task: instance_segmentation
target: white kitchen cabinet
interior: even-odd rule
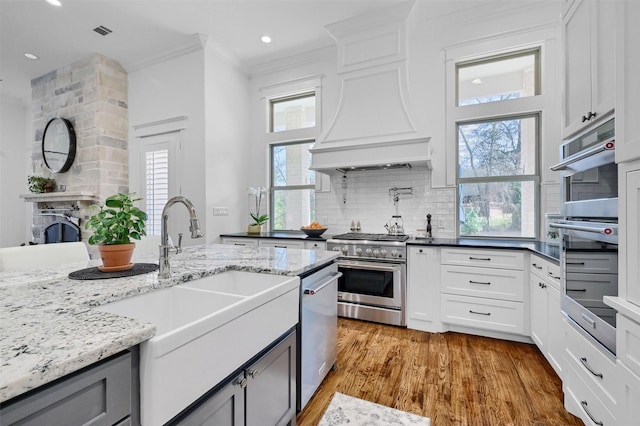
[[[326,250],[326,242],[324,241],[304,241],[304,248],[310,250]]]
[[[274,239],[266,238],[264,239],[259,239],[258,244],[259,247],[285,248],[305,249],[305,242],[301,240],[285,239]]]
[[[530,283],[530,333],[532,339],[559,376],[562,378],[562,359],[564,348],[563,324],[560,303],[560,275],[559,266],[552,263],[536,255],[531,254]]]
[[[565,408],[571,413],[582,419],[588,425],[595,425],[599,424],[608,425],[615,425],[617,409],[616,398],[617,380],[616,359],[614,355],[601,348],[599,344],[589,335],[577,326],[565,319],[565,345],[563,379],[563,390],[565,394]]]
[[[256,238],[223,238],[222,241],[223,244],[227,244],[231,245],[251,247],[258,247],[258,239]]]
[[[453,331],[471,332],[482,335],[529,342],[529,308],[528,271],[523,268],[527,253],[516,250],[465,248],[443,248],[441,253],[440,280],[441,302],[440,319],[444,327]]]
[[[432,247],[409,246],[407,264],[407,328],[430,332],[441,332],[439,325],[440,305],[440,248]]]
[[[615,92],[616,100],[616,150],[615,155],[617,163],[640,159],[640,113],[640,99],[638,95],[640,91],[640,51],[636,43],[640,38],[640,2],[633,0],[620,0],[613,3],[615,14],[615,58],[616,88]]]
[[[619,212],[619,223],[620,229],[625,231],[620,233],[619,240],[619,297],[640,306],[640,263],[640,227],[638,223],[640,216],[640,162],[619,164],[619,183],[620,187]]]
[[[609,1],[574,0],[563,19],[563,53],[564,62],[563,85],[563,138],[567,138],[606,116],[614,109],[615,101],[614,31],[615,17],[615,9]]]

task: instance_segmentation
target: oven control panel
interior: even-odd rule
[[[328,243],[328,249],[341,252],[343,256],[348,257],[370,259],[403,260],[406,258],[406,245],[403,243],[367,244],[357,243],[352,242],[338,243]]]

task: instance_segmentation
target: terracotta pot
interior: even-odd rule
[[[131,269],[134,264],[130,262],[135,246],[134,242],[127,244],[115,244],[111,245],[101,244],[98,247],[103,264],[99,269],[104,272],[121,271]]]
[[[247,233],[252,234],[258,234],[262,232],[262,225],[248,225],[248,228]]]

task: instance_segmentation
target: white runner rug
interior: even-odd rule
[[[333,397],[318,426],[339,426],[343,425],[356,426],[364,426],[411,425],[430,426],[431,423],[429,418],[424,417],[377,404],[336,392]]]

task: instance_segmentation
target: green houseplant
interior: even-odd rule
[[[86,224],[85,228],[94,230],[93,235],[88,239],[89,244],[98,245],[103,263],[101,270],[106,271],[118,271],[130,269],[134,266],[130,261],[135,245],[131,240],[140,240],[142,236],[146,235],[145,229],[146,213],[132,204],[142,198],[132,198],[133,193],[127,194],[119,193],[106,198],[104,206],[100,206],[100,211],[91,217]]]
[[[28,176],[28,188],[30,192],[35,193],[45,193],[54,192],[56,185],[55,179],[38,176]]]

